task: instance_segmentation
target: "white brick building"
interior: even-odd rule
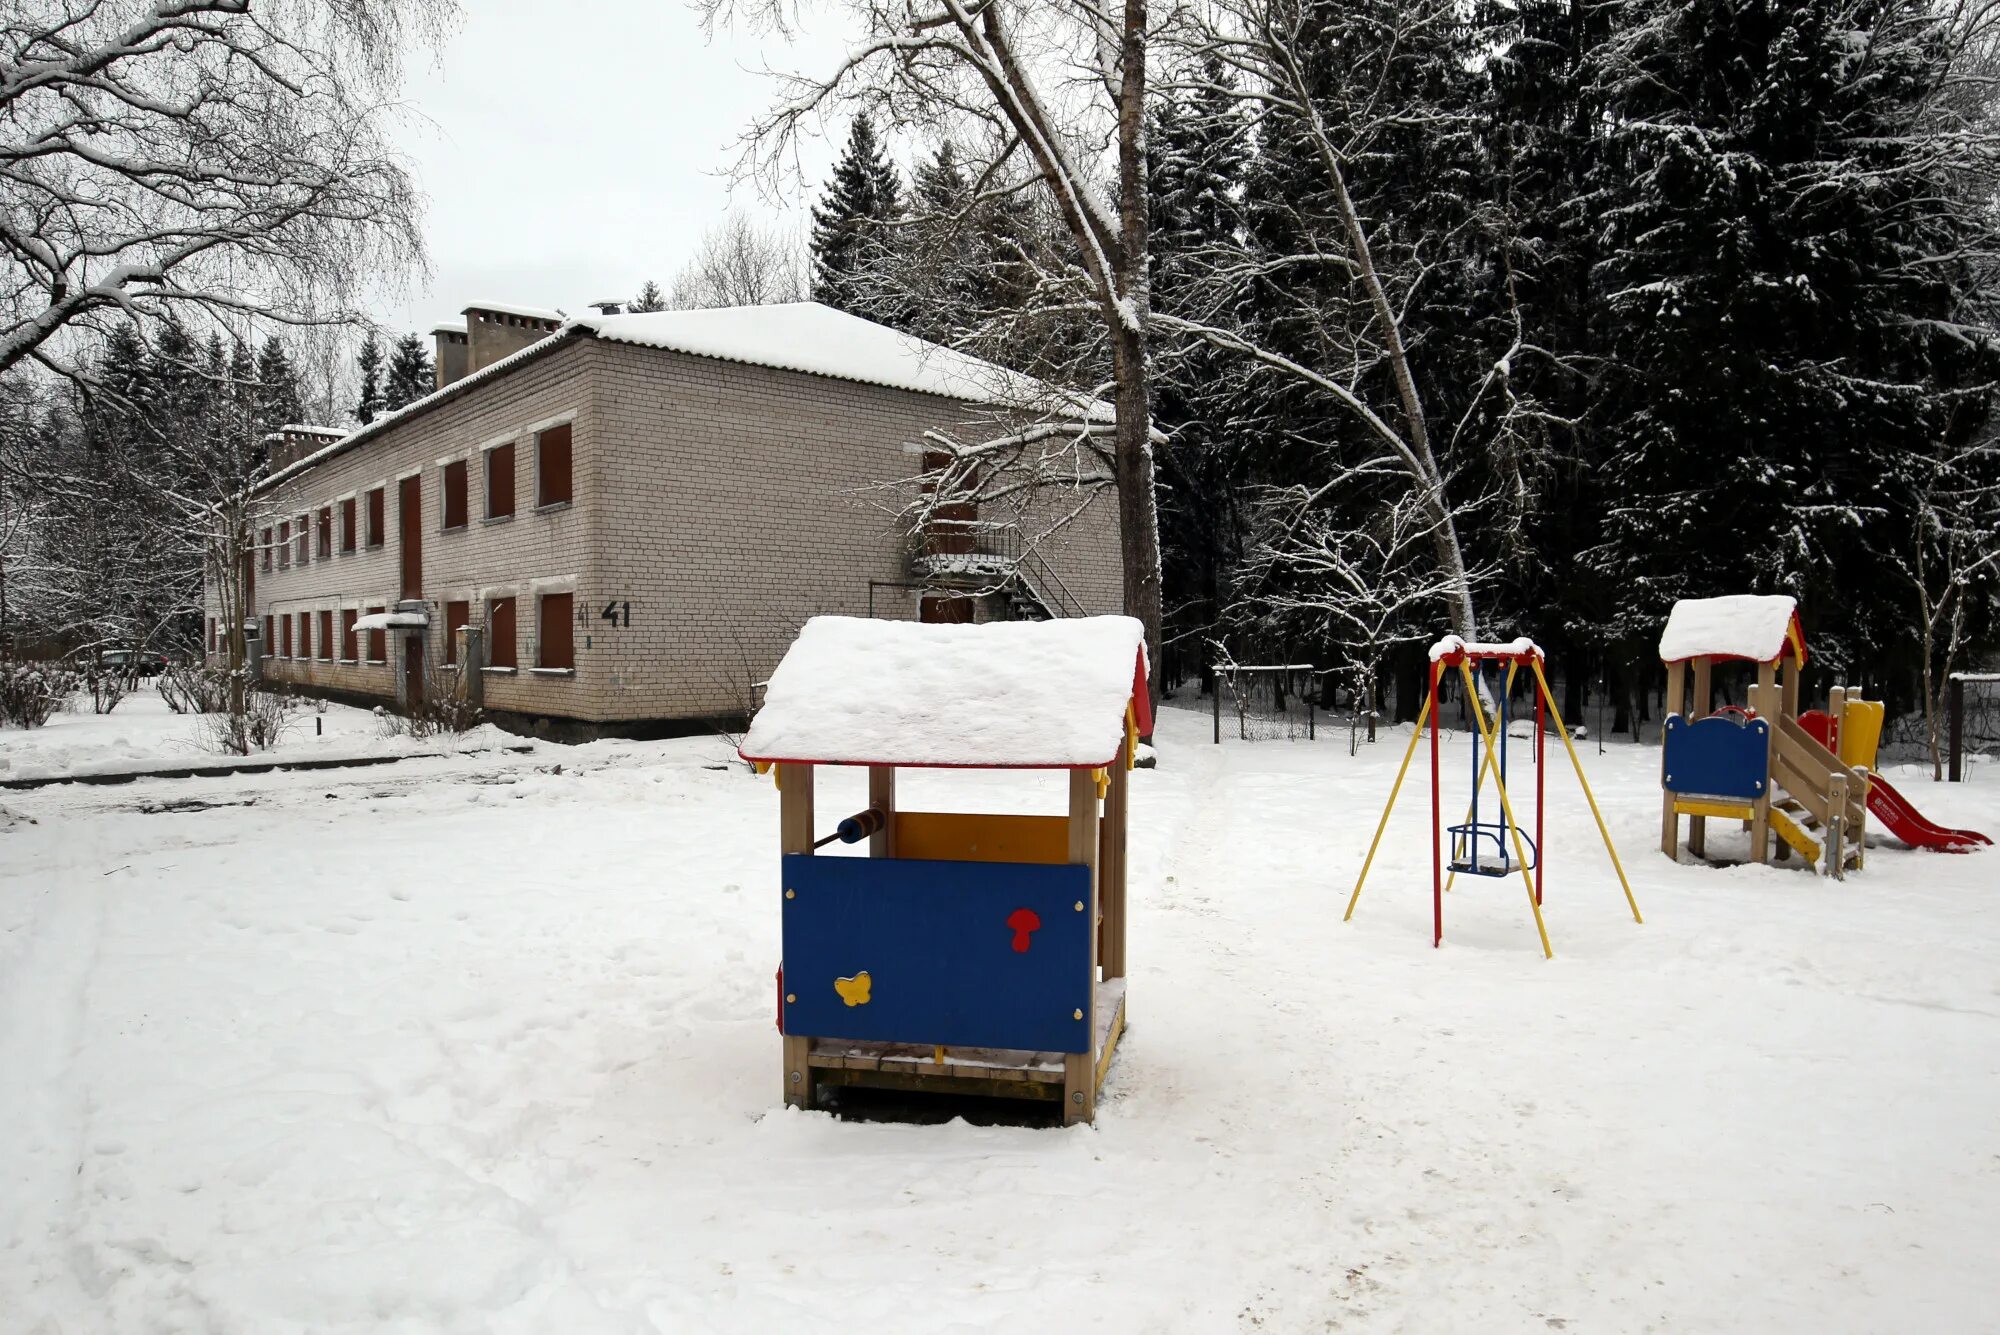
[[[1102,490],[1059,535],[1021,557],[1002,539],[981,569],[1002,571],[1004,589],[966,600],[925,576],[886,487],[917,473],[925,431],[986,432],[1018,389],[997,369],[819,305],[595,316],[560,323],[521,308],[471,307],[451,363],[467,373],[402,411],[337,439],[287,438],[291,452],[264,487],[251,605],[266,678],[361,701],[403,702],[433,668],[457,661],[459,625],[481,632],[485,705],[519,724],[558,719],[602,731],[669,730],[742,715],[801,621],[818,612],[945,618],[1117,612],[1122,591],[1115,494]],[[520,349],[493,358],[482,332]],[[212,602],[208,643],[219,643]],[[394,624],[366,630],[373,613]]]

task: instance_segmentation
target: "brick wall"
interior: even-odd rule
[[[479,624],[492,597],[515,596],[519,671],[484,675],[486,703],[496,709],[600,722],[721,717],[743,713],[805,617],[819,613],[867,614],[872,578],[877,616],[915,617],[915,591],[888,587],[912,578],[895,513],[904,495],[884,488],[918,472],[915,444],[927,428],[956,424],[969,433],[978,414],[943,398],[579,337],[274,488],[261,527],[334,507],[334,557],[256,573],[257,617],[332,610],[337,638],[342,609],[395,608],[399,595],[397,481],[413,472],[421,476],[423,594],[433,613],[427,651],[435,662],[443,647],[445,602],[466,600]],[[1114,495],[1105,491],[1043,553],[1088,612],[1116,612],[1122,598]],[[269,678],[387,700],[396,698],[399,632],[391,631],[386,663],[340,663],[266,656]],[[566,508],[536,513],[533,432],[560,419],[571,423],[575,502]],[[537,674],[536,598],[563,592],[574,594],[574,675]],[[353,496],[364,528],[366,491],[385,488],[385,543],[339,555],[339,502]],[[516,517],[487,521],[483,450],[514,441]],[[462,531],[442,532],[444,462],[468,460],[468,523]]]

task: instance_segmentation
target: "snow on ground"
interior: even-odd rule
[[[1557,959],[1542,961],[1518,882],[1476,882],[1451,894],[1443,950],[1431,951],[1423,786],[1409,789],[1353,922],[1339,919],[1402,747],[1396,733],[1351,759],[1343,740],[1209,747],[1207,716],[1166,711],[1159,769],[1134,776],[1130,1019],[1093,1128],[854,1123],[782,1109],[772,1006],[778,935],[775,794],[708,740],[412,760],[388,770],[288,773],[8,794],[35,821],[0,833],[0,1327],[31,1332],[1007,1330],[1880,1331],[1989,1329],[2000,1294],[2000,919],[1993,852],[1954,857],[1883,846],[1844,884],[1781,868],[1675,866],[1657,853],[1656,751],[1585,748],[1648,922],[1631,923],[1567,771],[1552,764],[1548,913]],[[906,803],[1062,809],[1059,777],[929,774],[905,779]],[[1908,786],[1934,820],[2000,831],[2000,785]],[[826,782],[822,823],[862,804],[861,774]],[[144,814],[164,794],[217,804],[210,810]],[[1464,737],[1451,739],[1447,777],[1465,769]]]
[[[38,729],[0,728],[0,780],[116,772],[165,766],[222,763],[236,758],[210,744],[203,716],[172,713],[153,685],[146,684],[120,702],[111,714],[93,714],[87,693],[74,698],[68,711],[56,714]],[[421,741],[387,734],[381,719],[368,709],[304,700],[275,749],[256,755],[290,760],[384,754],[414,750],[437,750],[447,744],[438,740]],[[460,748],[490,747],[506,740],[495,728],[483,727],[456,741]]]

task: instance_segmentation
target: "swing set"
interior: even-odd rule
[[[1505,645],[1468,643],[1457,636],[1447,636],[1431,647],[1428,692],[1343,920],[1351,919],[1426,723],[1430,729],[1434,948],[1442,942],[1442,902],[1460,874],[1498,879],[1521,875],[1545,958],[1554,957],[1542,913],[1545,795],[1543,763],[1548,720],[1565,746],[1636,923],[1644,922],[1606,826],[1543,672],[1544,653],[1526,637]],[[1440,683],[1446,670],[1457,668],[1482,743],[1471,756],[1471,795],[1464,821],[1443,828],[1449,839],[1449,857],[1439,836],[1443,818],[1438,708]],[[1535,771],[1534,834],[1530,839],[1518,817],[1508,785],[1508,736],[1514,683],[1524,666],[1533,675],[1533,763]],[[1486,664],[1505,665],[1494,715],[1490,720],[1480,692]],[[1482,819],[1481,794],[1489,775],[1495,784],[1499,807],[1493,819]]]

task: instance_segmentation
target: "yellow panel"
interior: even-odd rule
[[[1885,703],[1850,699],[1846,702],[1840,737],[1840,760],[1848,766],[1874,768],[1884,720]]]
[[[1747,804],[1737,804],[1715,801],[1687,800],[1676,800],[1675,811],[1681,815],[1747,820],[1753,818],[1753,807]]]
[[[901,858],[1051,864],[1068,862],[1068,821],[1066,817],[998,814],[898,812],[895,823],[895,854]]]
[[[1810,863],[1818,861],[1822,847],[1783,811],[1774,808],[1770,813],[1771,826],[1787,843]]]

